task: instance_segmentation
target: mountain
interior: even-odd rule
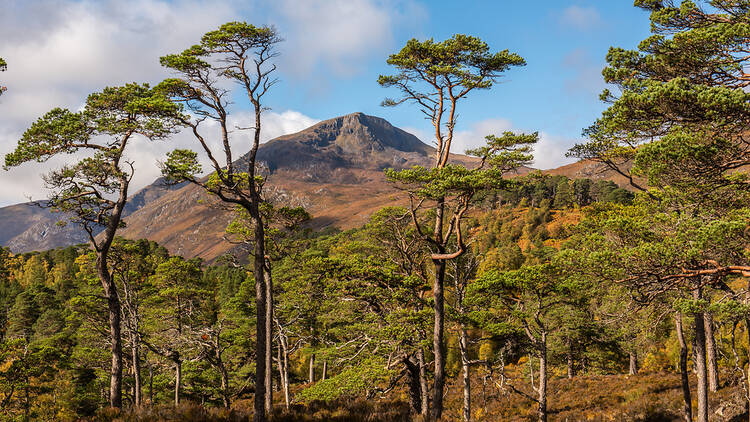
[[[54,213],[48,208],[44,207],[45,201],[35,201],[26,203],[12,205],[0,208],[0,245],[8,247],[15,253],[22,253],[37,250],[45,250],[63,246],[89,242],[88,235],[75,224],[61,225],[57,222],[66,220],[64,214]],[[166,185],[161,177],[155,182],[132,195],[122,214],[127,216],[155,200],[167,192],[181,188],[185,184],[170,186]]]
[[[354,113],[321,122],[299,132],[279,137],[262,144],[257,153],[258,165],[267,180],[264,189],[265,196],[276,204],[305,207],[313,216],[310,226],[315,229],[334,227],[345,229],[362,226],[373,212],[385,206],[406,204],[405,196],[385,180],[383,169],[391,167],[398,169],[419,165],[431,166],[435,149],[407,132],[393,126],[384,119],[359,113]],[[126,210],[125,227],[119,234],[130,239],[145,238],[159,242],[173,253],[212,260],[234,247],[223,238],[224,230],[231,218],[231,210],[196,186],[189,184],[167,186],[159,179],[132,196]],[[87,242],[85,235],[75,224],[59,227],[54,223],[62,217],[43,208],[20,204],[0,208],[0,243],[17,253]],[[581,162],[544,172],[574,177],[605,178],[619,182],[616,175],[596,163]],[[461,155],[452,155],[451,161],[468,166],[475,166],[478,159]],[[247,162],[247,156],[242,156],[234,163],[240,167]],[[518,173],[523,174],[532,169],[524,168]]]
[[[313,216],[310,226],[317,229],[333,226],[344,229],[357,227],[365,223],[372,213],[386,205],[405,205],[404,196],[392,185],[386,182],[383,170],[390,167],[399,169],[417,165],[428,166],[432,164],[435,149],[423,143],[415,136],[393,126],[384,119],[359,113],[354,113],[321,122],[302,131],[276,138],[260,146],[257,155],[258,164],[268,178],[263,191],[268,199],[277,204],[305,207]],[[120,233],[127,238],[147,238],[158,242],[177,254],[213,259],[231,249],[232,245],[223,238],[224,229],[232,217],[223,205],[196,186],[190,185],[166,194],[126,218],[127,227]],[[477,162],[475,158],[455,155],[452,161],[472,167]],[[247,162],[246,156],[236,161],[240,165]]]
[[[625,189],[634,189],[627,178],[613,170],[603,163],[597,162],[590,160],[583,160],[549,170],[545,170],[544,173],[552,175],[558,175],[565,176],[571,179],[584,178],[595,180],[609,180],[614,182]],[[629,170],[632,164],[624,165],[624,169]]]

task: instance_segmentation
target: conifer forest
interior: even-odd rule
[[[544,150],[544,128],[487,132],[464,150],[465,125],[479,97],[502,103],[507,89],[525,90],[521,76],[533,61],[481,32],[426,38],[419,29],[377,60],[381,70],[358,99],[428,128],[417,137],[377,117],[356,113],[319,122],[299,133],[276,135],[270,107],[287,82],[284,65],[295,61],[282,50],[293,37],[265,19],[226,20],[171,51],[146,59],[168,76],[158,81],[118,83],[119,77],[78,99],[81,107],[49,102],[8,146],[0,173],[23,180],[20,171],[31,170],[44,186],[45,198],[0,210],[0,233],[25,230],[45,218],[54,223],[21,247],[22,236],[2,238],[0,250],[0,421],[750,421],[750,0],[635,0],[632,7],[650,32],[635,43],[602,50],[600,114],[587,114],[580,139],[553,157],[571,164],[543,171],[534,167]],[[12,108],[14,56],[0,52],[0,124]],[[152,144],[169,151],[145,163],[135,153]],[[138,176],[151,165],[159,178],[144,189]],[[14,185],[1,179],[0,191]]]

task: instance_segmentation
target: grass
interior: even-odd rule
[[[549,421],[629,421],[656,422],[681,420],[682,397],[679,374],[670,373],[655,373],[642,375],[579,376],[573,379],[552,379],[549,384]],[[341,400],[329,403],[315,402],[305,406],[295,405],[288,411],[280,404],[275,408],[272,420],[276,422],[383,422],[420,421],[409,416],[406,391],[396,390],[387,397],[374,400],[356,399]],[[102,410],[94,420],[105,422],[159,422],[174,421],[197,422],[235,422],[252,420],[252,400],[242,400],[235,403],[232,409],[206,408],[194,403],[185,403],[176,408],[170,405],[160,405],[122,411]],[[536,418],[536,404],[515,394],[501,392],[493,383],[488,382],[483,395],[481,378],[472,379],[472,406],[474,421],[530,421]],[[748,420],[739,386],[726,384],[717,393],[710,393],[710,421],[731,421]],[[461,416],[462,392],[459,380],[453,378],[447,386],[444,421],[459,421]],[[695,408],[695,378],[691,381]]]

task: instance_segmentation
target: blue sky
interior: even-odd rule
[[[495,50],[508,49],[521,55],[527,60],[527,66],[510,70],[504,80],[488,92],[477,92],[462,104],[460,130],[486,119],[507,119],[518,129],[543,131],[557,137],[578,139],[582,129],[593,121],[604,107],[597,97],[604,85],[600,74],[608,47],[613,45],[631,48],[649,34],[648,14],[633,7],[631,1],[556,1],[548,0],[530,3],[514,1],[441,1],[425,2],[422,19],[398,29],[390,51],[394,52],[410,38],[443,40],[456,33],[472,34],[483,39]],[[395,94],[375,84],[378,74],[392,72],[385,63],[388,54],[372,54],[362,72],[349,77],[319,71],[316,76],[324,79],[319,90],[309,86],[314,80],[285,81],[274,94],[273,102],[276,107],[290,107],[320,118],[356,111],[383,116],[397,126],[415,127],[428,131],[428,127],[413,107],[405,106],[387,110],[378,105],[384,96]]]
[[[506,130],[539,131],[542,136],[536,151],[536,168],[551,168],[570,162],[563,155],[605,108],[597,97],[604,85],[600,74],[609,46],[633,48],[650,33],[647,13],[632,6],[632,0],[551,0],[531,2],[510,1],[376,0],[3,0],[3,11],[0,15],[0,56],[8,60],[9,70],[0,74],[0,81],[9,89],[0,99],[0,156],[12,150],[21,134],[34,120],[55,106],[79,109],[88,94],[106,87],[134,81],[157,83],[171,74],[157,64],[160,55],[179,51],[197,42],[202,34],[228,21],[243,20],[259,25],[275,25],[285,39],[278,60],[280,82],[267,99],[264,140],[303,129],[317,121],[357,111],[380,116],[430,142],[431,127],[413,105],[387,109],[380,106],[381,99],[398,94],[375,83],[379,74],[393,72],[385,62],[389,54],[396,52],[411,38],[442,40],[460,32],[483,38],[493,50],[508,49],[523,56],[529,65],[511,70],[492,90],[474,93],[461,104],[454,152],[479,145],[485,135]],[[0,171],[0,206],[46,196],[38,166],[30,164],[8,172]],[[190,147],[191,136],[175,136],[170,142],[153,144],[144,141],[130,152],[137,168],[135,188],[143,187],[159,175],[155,162],[175,147]],[[240,95],[232,118],[242,126],[249,126],[249,115]],[[41,168],[41,173],[78,157],[70,156],[51,161]],[[249,137],[238,137],[237,151],[249,148]]]

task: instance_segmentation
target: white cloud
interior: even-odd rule
[[[515,126],[510,120],[499,118],[491,118],[474,123],[468,129],[455,131],[451,148],[452,152],[462,154],[468,149],[479,147],[485,143],[485,136],[492,134],[499,135],[506,131],[518,133],[524,132],[529,133],[533,131]],[[576,161],[565,157],[565,152],[581,139],[575,139],[551,134],[544,132],[539,132],[539,141],[534,148],[534,160],[532,167],[540,169],[546,169],[555,168]],[[431,132],[414,128],[403,128],[408,132],[420,138],[423,142],[430,143],[433,138]]]
[[[559,20],[562,25],[580,30],[586,30],[591,29],[600,25],[602,21],[601,17],[596,8],[573,5],[564,9],[560,15]]]
[[[385,57],[394,42],[394,32],[398,26],[407,24],[412,27],[425,18],[425,11],[414,1],[380,0],[278,0],[274,6],[281,22],[280,27],[286,39],[285,44],[281,46],[284,70],[298,77],[319,71],[321,67],[329,69],[338,76],[351,76],[362,71],[371,57]]]
[[[204,171],[210,169],[210,162],[191,133],[186,130],[175,135],[167,141],[150,141],[144,138],[138,138],[129,148],[127,154],[128,158],[135,162],[136,171],[133,181],[133,186],[139,188],[153,182],[160,174],[157,163],[164,160],[168,152],[178,148],[192,149],[198,153]],[[280,136],[301,131],[319,121],[295,111],[288,110],[280,113],[272,112],[263,113],[262,120],[261,143]],[[232,148],[235,160],[239,158],[250,149],[253,141],[253,131],[237,129],[252,126],[254,122],[254,115],[249,112],[236,112],[229,117],[229,127],[234,128],[231,136]],[[209,142],[209,146],[216,152],[223,151],[219,136],[214,135],[218,129],[218,124],[212,121],[205,121],[201,131]]]
[[[500,135],[504,132],[513,130],[512,122],[506,119],[498,118],[488,119],[476,122],[467,130],[458,130],[454,132],[454,137],[451,149],[452,152],[463,154],[468,149],[476,148],[485,144],[485,137],[488,135]]]
[[[577,161],[573,158],[569,158],[565,157],[566,152],[575,144],[582,140],[554,135],[544,132],[539,132],[539,140],[534,149],[534,160],[532,167],[543,170],[555,168]]]
[[[170,75],[158,64],[158,58],[166,53],[178,52],[196,42],[202,34],[227,21],[241,19],[235,0],[211,2],[192,0],[136,0],[125,3],[117,1],[72,0],[31,2],[5,0],[0,18],[0,55],[9,63],[8,71],[0,74],[0,81],[9,89],[0,98],[0,157],[13,150],[24,130],[37,118],[56,106],[77,110],[81,108],[87,95],[104,87],[135,81],[157,82]],[[0,206],[25,201],[29,195],[37,200],[47,196],[40,175],[67,162],[73,162],[81,156],[73,155],[53,159],[43,165],[30,163],[7,171],[0,170]],[[128,153],[138,169],[132,191],[151,182],[159,174],[154,162],[173,148],[194,146],[192,138],[186,134],[179,134],[169,141],[149,142],[143,139],[136,141]],[[264,114],[263,140],[302,129],[317,121],[298,112],[289,110],[277,113],[271,112]],[[235,146],[238,155],[247,151],[250,135],[240,135]],[[237,113],[231,117],[245,126],[253,119],[250,114]]]

